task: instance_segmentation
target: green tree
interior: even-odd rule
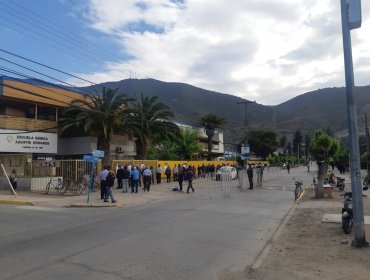
[[[340,148],[339,142],[337,140],[323,132],[322,130],[317,130],[313,139],[310,146],[310,151],[317,163],[318,167],[318,181],[317,185],[315,189],[316,198],[323,198],[323,186],[326,173],[328,168],[328,164],[336,157]]]
[[[202,148],[198,141],[198,137],[196,132],[192,130],[188,129],[181,129],[179,134],[168,134],[166,138],[156,145],[150,148],[148,154],[148,159],[173,160],[193,160],[193,155],[202,151]]]
[[[277,149],[279,144],[276,139],[277,138],[275,133],[270,131],[261,130],[257,130],[255,131],[251,131],[248,135],[248,142],[251,146],[251,150],[258,156],[265,160],[267,156],[271,154]]]
[[[176,154],[180,156],[180,158],[187,160],[191,160],[193,159],[193,155],[202,151],[202,147],[199,142],[198,140],[198,136],[196,132],[189,129],[181,129],[181,131],[179,137],[175,137],[174,141],[176,145],[176,149],[175,150]]]
[[[125,109],[125,105],[132,99],[123,94],[118,92],[118,89],[114,90],[110,89],[106,90],[104,87],[102,94],[92,93],[87,94],[84,100],[75,99],[71,103],[72,106],[64,111],[61,118],[61,133],[70,128],[77,127],[83,129],[85,133],[91,134],[97,137],[97,149],[105,151],[104,152],[103,164],[108,164],[110,156],[110,146],[111,138],[115,131],[122,130],[128,121],[122,116]]]
[[[139,159],[147,159],[148,155],[148,149],[155,140],[157,138],[165,138],[170,133],[179,134],[179,127],[168,119],[175,115],[170,110],[168,106],[162,103],[157,101],[158,97],[157,96],[149,97],[144,97],[142,93],[141,95],[135,98],[130,104],[129,108],[124,112],[129,121],[132,136],[136,138],[137,155]]]
[[[224,129],[226,125],[226,120],[224,117],[216,115],[211,113],[208,113],[200,117],[199,121],[200,125],[204,127],[207,136],[208,160],[211,160],[212,147],[213,139],[215,132],[216,129]]]

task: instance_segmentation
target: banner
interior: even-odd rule
[[[8,130],[0,129],[0,152],[6,152],[29,153],[57,153],[57,134],[53,133],[37,132],[32,132],[13,130]]]

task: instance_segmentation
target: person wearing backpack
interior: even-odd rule
[[[112,204],[113,203],[117,202],[116,201],[114,198],[113,193],[112,191],[115,179],[115,175],[113,171],[114,170],[111,170],[110,166],[107,167],[108,173],[108,174],[106,178],[106,195],[104,199],[104,202],[108,202],[108,199],[110,196]]]
[[[167,169],[165,169],[166,181],[168,183],[170,183],[171,175],[171,169],[168,165]]]

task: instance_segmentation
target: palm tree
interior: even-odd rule
[[[84,100],[76,99],[71,102],[72,107],[64,111],[62,115],[61,122],[62,123],[61,132],[73,127],[78,127],[83,128],[84,132],[90,134],[97,136],[97,150],[104,150],[103,164],[107,164],[110,157],[110,147],[111,137],[117,129],[122,129],[125,123],[122,112],[125,110],[125,106],[131,99],[130,97],[118,92],[118,89],[114,90],[110,89],[106,90],[104,87],[102,94],[87,94]]]
[[[199,142],[198,140],[198,136],[196,132],[189,129],[181,129],[180,134],[179,136],[174,138],[174,141],[176,145],[175,151],[178,156],[182,159],[188,160],[192,160],[193,155],[202,151],[202,147]]]
[[[200,117],[199,121],[200,125],[204,127],[208,140],[207,138],[208,154],[208,160],[211,160],[212,144],[212,140],[214,136],[216,128],[217,129],[221,129],[225,128],[226,123],[226,119],[223,117],[210,113],[209,113]]]
[[[142,93],[140,96],[135,98],[131,104],[130,108],[124,112],[130,121],[131,136],[135,137],[138,158],[143,159],[147,159],[149,147],[155,139],[164,137],[169,133],[179,133],[179,127],[172,122],[168,121],[169,117],[174,117],[174,114],[170,111],[168,106],[160,102],[157,102],[158,96],[148,97],[144,97]]]

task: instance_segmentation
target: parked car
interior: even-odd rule
[[[229,166],[222,166],[217,172],[216,176],[216,180],[221,180],[223,175],[226,175],[231,176],[232,181],[233,180],[237,178],[237,172],[236,168]]]

